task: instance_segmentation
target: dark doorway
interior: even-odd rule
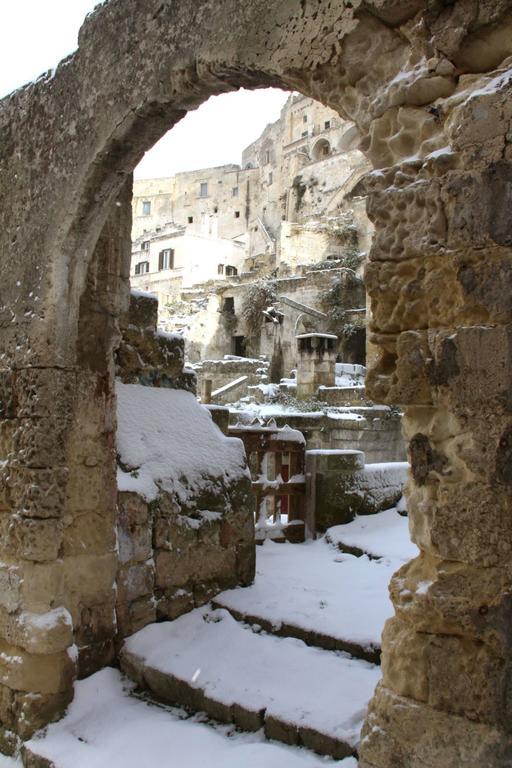
[[[246,336],[232,336],[232,344],[233,354],[237,356],[244,357],[246,356]]]

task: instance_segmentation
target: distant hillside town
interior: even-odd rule
[[[277,121],[267,126],[259,138],[243,151],[240,163],[179,173],[171,177],[135,181],[133,199],[133,247],[131,267],[131,285],[159,296],[159,328],[185,334],[187,358],[192,362],[226,356],[265,356],[270,364],[272,380],[278,381],[296,366],[297,351],[296,336],[311,331],[336,333],[339,361],[365,364],[366,301],[361,276],[372,233],[363,197],[354,193],[358,182],[368,169],[367,161],[357,148],[359,139],[355,126],[321,104],[299,94],[291,94]]]

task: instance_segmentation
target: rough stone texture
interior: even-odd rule
[[[150,502],[133,492],[119,492],[117,499],[117,530],[118,558],[115,608],[117,631],[115,640],[116,650],[120,647],[122,639],[158,619],[175,618],[181,614],[205,603],[224,589],[252,583],[255,567],[254,524],[254,503],[249,476],[230,482],[222,478],[222,468],[211,467],[211,483],[204,482],[206,490],[194,492],[185,500],[167,492],[161,492],[157,498]],[[195,376],[183,371],[183,338],[170,335],[161,336],[166,343],[161,345],[156,331],[157,301],[151,296],[132,292],[129,311],[123,319],[122,340],[116,355],[116,372],[122,381],[154,386],[189,389],[195,385]],[[90,617],[84,624],[88,626],[93,623]],[[105,654],[111,650],[109,646],[104,646]],[[102,643],[108,643],[109,637],[105,636]]]
[[[370,515],[392,507],[402,496],[407,474],[407,467],[405,463],[381,465],[365,464],[365,457],[363,452],[355,450],[307,450],[306,455],[306,475],[309,479],[307,508],[314,510],[315,529],[325,532],[329,527],[350,522],[358,515]]]
[[[409,507],[413,536],[422,551],[420,562],[438,561],[440,574],[459,568],[458,578],[435,580],[436,624],[418,631],[432,585],[411,592],[409,609],[399,610],[383,645],[383,661],[392,690],[381,688],[372,703],[360,754],[360,768],[505,767],[512,762],[509,729],[502,719],[510,704],[510,686],[504,684],[511,661],[509,634],[511,609],[504,583],[511,570],[512,538],[510,507],[510,274],[511,220],[509,215],[512,120],[510,64],[512,46],[510,1],[355,0],[341,3],[266,0],[180,3],[151,0],[111,0],[88,17],[79,35],[79,50],[55,70],[0,102],[0,234],[4,264],[0,303],[1,459],[6,482],[0,496],[8,604],[35,602],[40,612],[63,606],[72,616],[75,638],[82,634],[82,616],[101,604],[113,605],[116,562],[111,527],[103,541],[87,541],[76,554],[76,516],[104,514],[112,521],[116,498],[113,384],[113,350],[119,341],[118,317],[128,306],[127,280],[130,251],[130,173],[145,151],[177,121],[211,95],[244,86],[284,86],[318,99],[358,124],[362,149],[377,170],[358,185],[368,194],[368,212],[376,230],[367,277],[372,306],[372,342],[381,352],[367,379],[371,399],[405,405],[408,437],[415,437]],[[47,706],[64,683],[71,690],[68,654],[29,655],[15,649],[23,668],[4,677],[13,694],[44,689]],[[438,678],[449,648],[454,670],[464,670],[464,683],[438,691]],[[109,640],[94,639],[78,655],[102,665]],[[464,589],[477,568],[488,591],[483,605]],[[453,627],[456,606],[480,617],[478,626],[467,622],[462,639]],[[414,685],[417,659],[421,659],[421,687]],[[114,619],[101,635],[115,635]],[[392,648],[400,644],[400,666]]]
[[[196,378],[193,371],[184,369],[184,338],[176,334],[168,334],[157,330],[158,300],[154,296],[133,291],[130,295],[130,306],[128,311],[120,320],[122,336],[120,345],[116,353],[116,375],[125,383],[137,383],[142,385],[183,389],[196,393]]]

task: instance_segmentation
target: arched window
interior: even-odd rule
[[[218,275],[223,275],[224,273],[224,266],[223,264],[219,264],[218,267]]]
[[[226,276],[236,276],[238,275],[238,271],[236,267],[227,265],[229,266],[226,266],[225,271]]]

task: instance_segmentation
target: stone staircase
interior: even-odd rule
[[[183,707],[190,712],[205,712],[211,718],[222,723],[231,723],[245,731],[263,730],[265,737],[294,746],[302,746],[338,760],[357,753],[359,735],[367,704],[380,677],[380,668],[367,659],[377,660],[378,652],[370,654],[362,646],[352,645],[352,655],[341,650],[339,638],[290,626],[290,635],[286,624],[273,623],[258,615],[246,616],[235,610],[222,607],[222,594],[212,605],[197,609],[171,622],[150,625],[126,640],[120,658],[122,671],[158,701]]]
[[[329,536],[301,545],[267,543],[257,551],[257,577],[251,586],[225,590],[210,603],[172,620],[148,625],[125,640],[120,655],[121,670],[107,669],[76,683],[75,699],[66,717],[25,745],[22,764],[29,768],[61,768],[111,764],[110,754],[130,754],[129,766],[165,764],[168,756],[185,768],[255,765],[259,768],[317,768],[322,765],[356,768],[360,731],[368,703],[381,675],[377,660],[383,623],[392,613],[387,586],[392,572],[418,552],[408,538],[407,519],[394,509],[329,529]],[[353,547],[359,556],[346,552]]]

